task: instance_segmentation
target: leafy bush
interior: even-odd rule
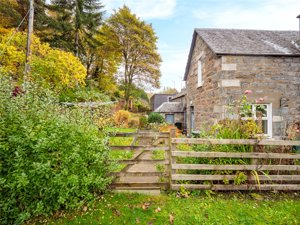
[[[149,114],[148,119],[148,123],[157,123],[161,124],[159,123],[164,123],[164,121],[165,121],[163,116],[159,113],[155,112],[153,112]]]
[[[60,101],[63,102],[78,102],[93,101],[106,102],[110,101],[110,97],[102,93],[98,90],[94,88],[86,87],[79,87],[75,89],[68,89],[61,93],[60,97]]]
[[[108,175],[111,167],[108,163],[109,153],[107,146],[107,138],[104,134],[99,132],[89,116],[90,113],[74,108],[66,108],[59,105],[57,99],[45,91],[28,88],[26,94],[20,94],[15,97],[12,96],[12,86],[6,81],[0,80],[0,87],[0,204],[0,224],[19,224],[33,216],[49,214],[56,210],[78,207],[94,197],[97,193],[105,191],[111,179]]]
[[[32,35],[32,42],[31,73],[27,79],[44,88],[52,89],[58,93],[67,88],[73,88],[85,84],[86,74],[86,69],[82,64],[79,59],[75,57],[72,53],[52,48],[47,43],[43,43],[34,35]],[[26,44],[27,36],[26,32],[19,32],[15,33],[12,29],[11,32],[0,36],[0,62],[1,60],[0,72],[4,74],[4,73],[18,83],[22,83],[24,78],[24,72],[26,48]]]
[[[119,110],[119,111],[115,113],[114,118],[115,124],[118,126],[122,126],[127,127],[128,125],[129,120],[130,116],[130,112],[125,110]]]
[[[167,125],[160,126],[159,131],[162,132],[169,132],[172,130],[170,129],[175,129],[176,131],[176,137],[179,137],[181,135],[181,131],[175,126],[174,125],[166,124]]]
[[[139,119],[137,118],[129,118],[128,125],[130,128],[138,128],[139,126]]]
[[[151,110],[150,108],[149,103],[144,100],[142,101],[135,101],[134,104],[134,108],[135,108],[137,112],[141,112],[141,113],[145,112],[149,112]]]
[[[141,116],[139,119],[139,127],[142,128],[146,128],[148,124],[148,118],[145,116]]]

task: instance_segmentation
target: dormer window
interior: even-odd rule
[[[197,83],[198,87],[201,87],[203,85],[202,74],[202,62],[199,58],[198,63],[198,68],[197,72],[199,73],[197,73],[198,79],[198,85]]]

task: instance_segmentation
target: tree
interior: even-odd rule
[[[115,76],[117,72],[119,66],[121,62],[121,52],[118,51],[118,47],[114,41],[112,41],[111,37],[104,32],[102,28],[99,30],[99,34],[95,35],[95,39],[101,44],[94,48],[89,48],[89,57],[90,61],[87,65],[88,75],[88,79],[94,81],[93,83],[102,91],[111,95],[113,93],[117,90],[116,78]]]
[[[128,108],[128,104],[134,84],[140,87],[148,85],[158,88],[159,87],[160,69],[161,58],[157,51],[156,43],[158,39],[151,25],[147,24],[139,19],[136,15],[131,13],[130,9],[125,5],[114,13],[107,21],[103,28],[104,32],[111,37],[118,49],[122,54],[122,77],[125,87],[125,108]]]
[[[74,52],[76,56],[80,58],[83,63],[88,66],[91,60],[89,52],[91,48],[92,49],[98,46],[99,44],[94,36],[98,33],[99,28],[102,22],[102,17],[103,13],[101,10],[103,7],[99,0],[52,0],[50,5],[48,7],[50,11],[51,16],[53,19],[50,25],[53,30],[53,34],[49,36],[47,41],[50,42],[51,45],[65,50]]]
[[[176,88],[166,87],[159,93],[162,94],[177,94],[178,92]]]
[[[24,23],[20,26],[20,30],[22,31],[26,30],[27,26],[28,18],[26,18],[27,13],[29,9],[29,1],[27,0],[0,0],[0,27],[7,28],[15,28],[19,25],[23,18],[25,18]],[[47,23],[49,23],[50,18],[46,13],[46,5],[45,0],[35,0],[34,2],[35,12],[34,19],[34,23],[35,31],[42,31],[46,29],[47,29]]]

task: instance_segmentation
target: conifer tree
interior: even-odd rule
[[[20,26],[20,30],[23,31],[27,29],[28,16],[27,18],[26,16],[29,9],[29,1],[27,0],[0,0],[0,27],[7,28],[16,28],[20,23],[25,16],[25,18],[24,23]],[[39,32],[42,31],[47,28],[47,24],[50,18],[47,16],[46,11],[46,4],[45,0],[35,0],[34,3],[35,12],[34,19],[34,25],[35,31]]]
[[[51,25],[53,29],[53,33],[48,39],[52,46],[53,46],[74,52],[75,55],[80,58],[83,63],[86,64],[88,63],[87,54],[89,48],[93,48],[99,44],[94,37],[98,30],[102,22],[103,11],[101,11],[103,7],[99,0],[52,0],[50,6],[49,4],[50,13],[54,20]]]

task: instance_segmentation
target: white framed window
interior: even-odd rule
[[[253,104],[252,107],[252,112],[254,120],[257,121],[260,116],[262,117],[262,130],[265,135],[270,138],[272,137],[272,104]]]
[[[198,82],[197,86],[200,87],[203,85],[202,72],[202,62],[199,58],[198,63],[197,75],[198,77]]]

